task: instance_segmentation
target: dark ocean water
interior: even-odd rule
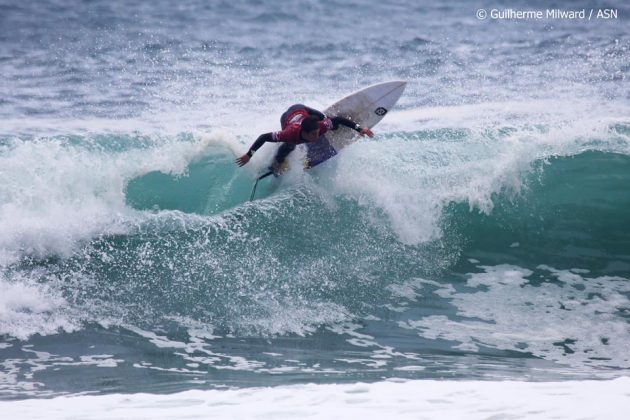
[[[478,20],[474,13],[488,4],[451,1],[439,4],[314,1],[276,4],[251,0],[224,2],[9,1],[0,7],[0,398],[24,398],[72,393],[150,392],[303,383],[375,381],[391,378],[509,379],[548,380],[611,378],[630,374],[630,113],[628,6],[614,3],[620,17],[612,20]],[[232,162],[261,133],[277,129],[279,113],[299,101],[321,109],[353,90],[390,79],[408,81],[408,87],[396,108],[375,128],[376,138],[358,142],[329,163],[305,173],[296,169],[278,180],[263,180],[257,201],[246,202],[253,182],[274,151],[266,145],[244,169]],[[516,2],[498,8],[545,10],[547,2]],[[569,8],[593,7],[576,1]]]

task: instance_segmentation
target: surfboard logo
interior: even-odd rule
[[[383,116],[389,111],[383,107],[379,107],[374,111],[376,115],[381,116]]]

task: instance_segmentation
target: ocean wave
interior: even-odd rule
[[[579,266],[594,250],[600,252],[598,265],[609,274],[627,275],[626,236],[628,197],[624,187],[629,177],[625,140],[628,127],[620,122],[588,138],[566,137],[565,143],[545,141],[549,128],[519,130],[504,128],[479,133],[463,128],[391,133],[381,140],[365,142],[318,170],[303,172],[295,168],[284,180],[271,182],[258,201],[245,203],[256,169],[238,169],[232,161],[234,154],[221,136],[55,138],[5,143],[2,158],[13,175],[3,187],[3,266],[6,274],[19,273],[42,284],[54,284],[54,293],[88,316],[72,319],[69,324],[104,321],[149,326],[175,314],[202,320],[225,331],[261,334],[304,333],[336,319],[341,312],[361,316],[372,305],[386,304],[379,291],[400,280],[443,272],[464,256],[494,262],[488,254],[530,265],[552,261]],[[292,319],[292,313],[272,308],[293,308],[298,302],[305,312],[330,315]],[[21,336],[52,332],[43,320],[41,330],[25,328]],[[256,154],[260,165],[268,156]],[[12,280],[10,288],[23,283]],[[329,305],[337,310],[321,311]]]

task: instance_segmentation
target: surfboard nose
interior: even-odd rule
[[[402,88],[403,89],[406,87],[407,81],[403,80],[392,80],[394,81],[390,81],[374,84],[364,89],[366,90],[370,89],[383,90],[394,90],[398,88]]]

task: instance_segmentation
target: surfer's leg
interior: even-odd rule
[[[295,144],[283,143],[279,148],[277,153],[275,157],[275,161],[279,164],[282,164],[288,155],[294,150],[296,146]]]
[[[269,168],[276,176],[284,172],[288,169],[288,164],[285,158],[294,150],[296,145],[294,144],[283,143],[279,148],[273,161],[271,166]]]

